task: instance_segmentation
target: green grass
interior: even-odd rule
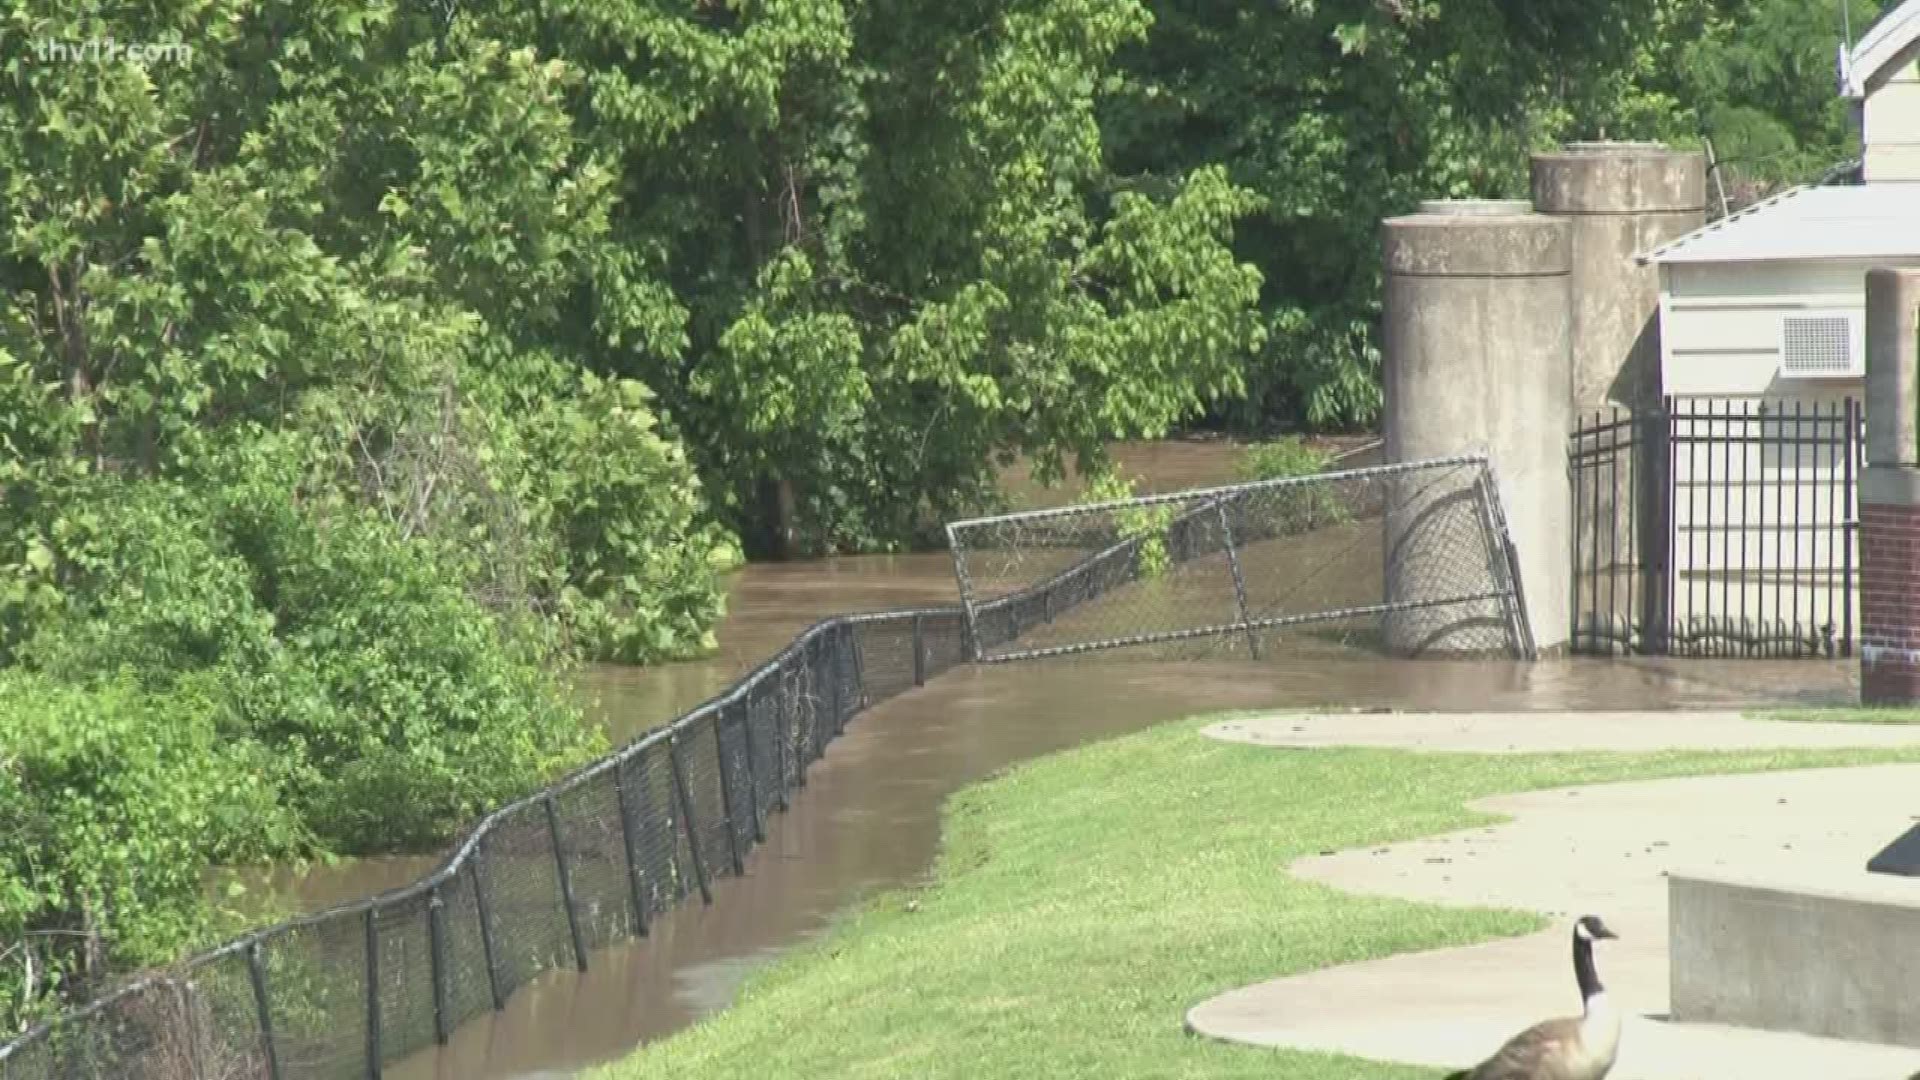
[[[1788,752],[1479,756],[1367,750],[1281,750],[1220,743],[1197,736],[1198,720],[1185,722],[1036,761],[957,795],[948,808],[946,842],[931,886],[884,896],[751,979],[735,1007],[593,1075],[605,1078],[656,1077],[1026,1078],[1288,1077],[1297,1080],[1431,1078],[1437,1071],[1221,1044],[1183,1032],[1186,1009],[1220,991],[1285,974],[1536,930],[1542,923],[1529,913],[1458,909],[1341,894],[1285,875],[1290,860],[1321,851],[1407,839],[1488,822],[1462,804],[1491,794],[1563,785],[1717,772],[1920,759],[1920,752]]]
[[[1920,723],[1920,709],[1908,707],[1873,706],[1808,708],[1785,710],[1771,710],[1748,714],[1754,719],[1790,722],[1846,723],[1896,725]]]

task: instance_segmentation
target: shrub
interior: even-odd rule
[[[1166,533],[1178,507],[1171,503],[1122,509],[1113,512],[1119,537],[1139,540],[1136,557],[1137,573],[1143,579],[1158,579],[1171,568],[1171,557],[1167,544]],[[1086,499],[1092,502],[1125,500],[1136,497],[1132,482],[1108,470],[1094,477],[1088,485]]]
[[[1309,446],[1299,436],[1287,436],[1274,441],[1251,444],[1244,450],[1238,468],[1240,478],[1248,482],[1304,476],[1327,471],[1333,462],[1333,456],[1330,452]]]
[[[217,735],[215,703],[190,692],[155,695],[124,679],[104,680],[86,689],[18,670],[0,672],[0,939],[9,958],[0,965],[0,1023],[16,1025],[63,993],[105,977],[114,967],[168,960],[206,927],[201,878],[212,858],[261,858],[299,843],[300,827],[252,747],[230,744]]]
[[[156,694],[191,688],[223,735],[270,759],[285,802],[323,848],[358,851],[429,845],[491,805],[524,791],[599,746],[557,678],[555,654],[536,623],[497,619],[467,593],[432,543],[402,537],[374,510],[302,490],[287,455],[260,451],[195,484],[158,480],[94,479],[72,486],[45,531],[48,574],[63,598],[15,648],[20,662],[67,682],[88,686],[122,677]]]
[[[1287,487],[1260,497],[1264,516],[1276,524],[1281,535],[1349,522],[1355,516],[1346,503],[1345,493],[1336,485],[1313,484]],[[1309,446],[1297,436],[1287,436],[1277,440],[1249,445],[1243,453],[1238,470],[1241,480],[1249,482],[1283,479],[1315,475],[1328,471],[1335,459],[1331,452]]]

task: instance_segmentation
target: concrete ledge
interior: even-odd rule
[[[1454,212],[1431,211],[1384,221],[1382,231],[1385,268],[1390,275],[1417,277],[1524,277],[1565,276],[1571,272],[1570,224],[1563,219],[1529,212],[1489,213],[1505,204],[1468,203]]]
[[[1913,994],[1915,964],[1920,961],[1920,882],[1866,873],[1862,870],[1818,883],[1749,880],[1676,873],[1669,877],[1671,1005],[1675,1020],[1756,1028],[1920,1048],[1920,999]]]
[[[1871,464],[1861,472],[1859,496],[1860,506],[1893,506],[1902,508],[1920,506],[1920,467],[1901,464]]]
[[[1534,154],[1531,162],[1534,203],[1542,213],[1558,214],[1691,212],[1697,214],[1707,205],[1706,157],[1698,152],[1674,150],[1658,143],[1576,143],[1559,152]]]

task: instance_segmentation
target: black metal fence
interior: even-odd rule
[[[487,815],[436,873],[408,887],[254,933],[128,986],[0,1047],[0,1076],[7,1080],[111,1077],[115,1080],[326,1080],[380,1076],[383,1066],[441,1041],[470,1016],[501,1007],[512,991],[553,967],[587,968],[593,951],[618,939],[646,935],[652,922],[694,894],[711,903],[713,880],[738,873],[769,820],[806,781],[807,768],[856,714],[965,661],[964,616],[957,607],[833,618],[816,625],[722,696],[537,794]]]
[[[414,885],[258,931],[116,990],[0,1048],[0,1080],[330,1080],[380,1076],[385,1065],[447,1040],[453,1030],[547,970],[587,967],[596,948],[648,933],[651,923],[695,895],[711,903],[713,881],[740,872],[768,822],[806,782],[807,770],[853,716],[975,657],[1006,657],[1005,644],[1089,607],[1100,625],[1115,613],[1093,601],[1166,592],[1155,568],[1227,559],[1233,573],[1207,575],[1248,648],[1258,650],[1255,631],[1464,605],[1518,605],[1514,585],[1488,563],[1508,566],[1498,508],[1483,458],[1467,458],[1323,475],[1319,478],[1144,500],[1115,517],[1045,514],[1033,520],[1081,523],[1063,532],[1025,531],[1022,548],[1055,548],[1040,579],[1009,583],[973,605],[838,617],[821,622],[714,700],[547,788],[484,817],[437,871]],[[1329,595],[1379,596],[1383,515],[1396,505],[1436,529],[1425,536],[1472,535],[1459,560],[1431,562],[1433,596],[1417,595],[1393,606],[1328,607]],[[1353,542],[1367,545],[1374,578],[1356,583],[1348,569]],[[1501,615],[1491,633],[1506,642],[1511,619]],[[1316,559],[1324,570],[1303,574],[1299,564]],[[1337,590],[1299,592],[1316,581]],[[1280,537],[1310,542],[1274,547]]]
[[[1727,657],[1850,656],[1857,636],[1856,480],[1864,462],[1864,414],[1851,397],[1825,400],[1668,398],[1657,411],[1594,413],[1570,436],[1568,452],[1573,518],[1572,645],[1578,652]]]

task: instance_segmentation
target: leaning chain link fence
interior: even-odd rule
[[[436,873],[410,886],[256,932],[131,984],[0,1046],[0,1080],[326,1080],[380,1076],[383,1067],[434,1045],[547,970],[587,967],[596,948],[634,936],[695,895],[711,903],[713,881],[742,873],[746,857],[851,717],[969,660],[1054,655],[1118,645],[1165,647],[1233,641],[1252,653],[1409,635],[1484,648],[1517,647],[1525,632],[1499,505],[1485,460],[1465,457],[959,523],[949,528],[964,606],[837,617],[815,625],[720,697],[546,789],[484,817]]]
[[[516,988],[557,967],[585,969],[596,948],[647,933],[652,922],[696,895],[710,901],[713,881],[743,872],[743,861],[815,761],[855,714],[964,662],[963,614],[956,608],[838,617],[816,625],[720,697],[551,787],[485,817],[436,873],[411,886],[266,929],[124,987],[0,1047],[0,1078],[10,1080],[320,1080],[378,1077],[383,1067],[446,1039],[462,1022],[504,1004]]]
[[[976,660],[1006,661],[1127,647],[1168,655],[1368,653],[1529,655],[1532,648],[1498,491],[1486,458],[1474,456],[1398,464],[962,521],[947,528]]]

